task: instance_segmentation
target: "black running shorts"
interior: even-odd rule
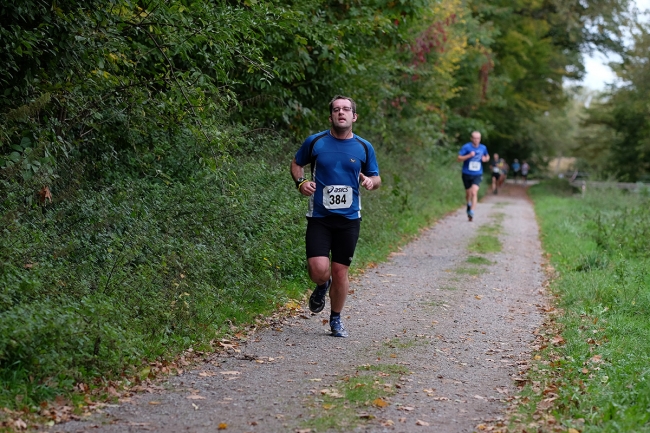
[[[331,261],[348,266],[351,264],[360,232],[360,223],[361,219],[350,219],[336,215],[319,218],[313,217],[307,218],[308,221],[305,239],[306,241],[306,252],[307,258],[316,257],[329,257],[331,251]]]
[[[463,183],[466,190],[471,188],[472,185],[476,185],[479,186],[482,180],[482,175],[470,175],[463,173],[462,176]]]

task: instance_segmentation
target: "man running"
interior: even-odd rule
[[[471,132],[471,141],[463,145],[460,150],[457,159],[458,161],[463,162],[462,174],[462,178],[466,192],[467,212],[468,220],[472,222],[474,215],[474,211],[477,201],[478,192],[482,177],[483,170],[482,163],[491,160],[486,146],[480,143],[481,135],[478,131]]]
[[[514,159],[514,161],[512,165],[513,172],[515,184],[517,183],[518,175],[519,177],[520,173],[521,166],[518,160],[519,159]]]
[[[300,193],[309,197],[306,236],[306,252],[309,276],[316,286],[309,300],[309,309],[316,314],[324,309],[326,293],[329,289],[331,306],[330,322],[331,334],[336,337],[348,337],[348,333],[341,321],[341,312],[344,307],[349,288],[348,271],[353,258],[360,231],[361,209],[359,190],[362,185],[367,190],[374,190],[380,187],[381,181],[374,149],[370,143],[352,132],[352,124],[358,120],[355,102],[349,97],[336,95],[329,104],[331,129],[309,136],[297,152],[291,164],[291,174]],[[304,166],[311,164],[312,180],[305,179]]]
[[[523,163],[521,167],[521,171],[524,185],[525,184],[527,184],[527,179],[530,167],[526,160],[523,160]]]
[[[493,158],[490,162],[490,168],[492,183],[491,181],[492,191],[494,195],[498,194],[498,182],[501,175],[501,171],[498,165],[499,161],[499,157],[498,153],[494,153]]]

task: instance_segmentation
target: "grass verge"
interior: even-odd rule
[[[510,431],[629,432],[650,432],[650,324],[647,319],[650,312],[650,252],[647,247],[650,219],[647,209],[650,202],[647,196],[616,190],[588,191],[583,195],[574,194],[567,183],[547,182],[530,189],[540,224],[543,246],[556,273],[550,287],[556,299],[557,309],[550,323],[538,336],[538,360],[528,374],[528,382],[519,398],[521,402]]]

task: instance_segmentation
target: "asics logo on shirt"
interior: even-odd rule
[[[357,162],[356,161],[356,159],[352,158],[350,158],[350,162],[353,163]]]
[[[348,187],[339,187],[341,188],[330,187],[328,190],[328,194],[337,193],[347,193],[348,191]]]

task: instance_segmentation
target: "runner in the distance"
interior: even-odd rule
[[[527,184],[527,179],[530,167],[526,160],[523,160],[523,163],[521,167],[521,171],[524,185],[525,184]]]
[[[494,195],[498,194],[498,181],[501,175],[501,171],[498,165],[499,157],[498,153],[494,153],[489,165],[490,167],[491,176],[492,182],[491,180],[492,191]]]
[[[460,150],[457,159],[458,161],[463,162],[462,175],[463,184],[466,190],[467,213],[469,221],[473,221],[474,211],[477,201],[479,187],[482,180],[482,174],[483,172],[482,163],[490,161],[490,157],[486,146],[480,143],[481,135],[478,131],[471,132],[471,141],[463,145]]]
[[[375,152],[370,142],[352,133],[352,124],[358,120],[355,102],[349,97],[336,95],[329,104],[331,129],[309,136],[297,152],[291,164],[291,174],[300,193],[309,197],[309,205],[307,214],[306,249],[309,276],[317,285],[310,297],[309,306],[311,311],[317,313],[323,310],[328,289],[330,293],[331,309],[330,321],[331,335],[338,337],[348,337],[348,333],[341,321],[341,312],[344,307],[349,288],[348,271],[352,261],[360,231],[361,209],[359,191],[361,186],[368,190],[378,189],[381,183]],[[312,180],[305,179],[304,166],[311,164]]]

